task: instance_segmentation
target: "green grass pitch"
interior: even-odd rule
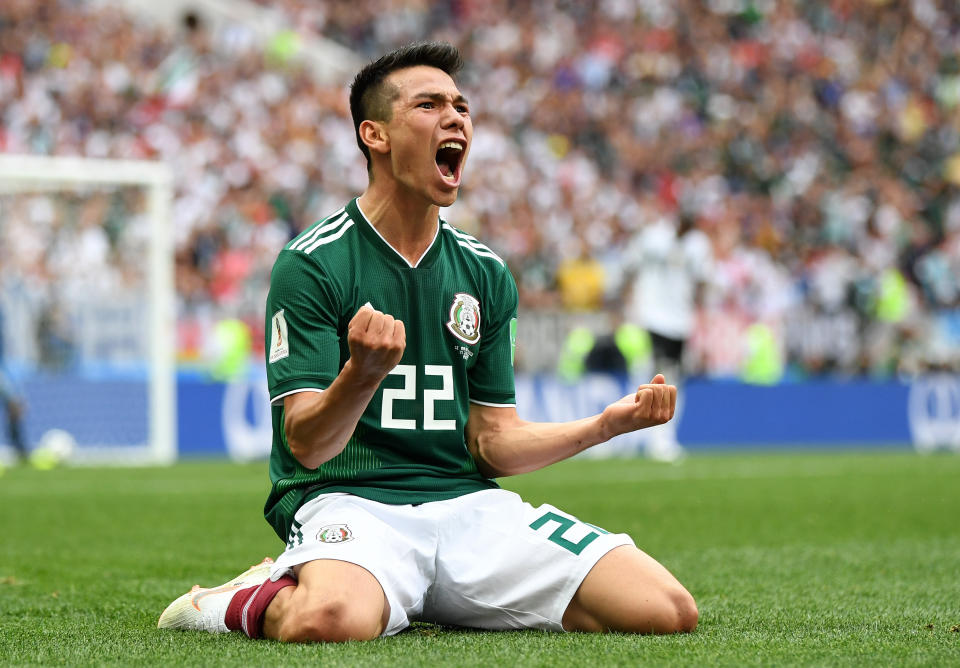
[[[157,631],[156,620],[164,605],[195,583],[218,585],[265,555],[276,556],[282,546],[260,516],[267,487],[265,464],[241,465],[204,461],[154,469],[9,469],[0,480],[0,665],[466,666],[719,665],[960,665],[960,456],[921,456],[902,452],[879,452],[695,455],[676,466],[637,460],[576,460],[502,482],[534,503],[549,502],[609,530],[630,532],[638,545],[670,568],[698,599],[701,626],[691,635],[663,637],[515,632],[493,633],[418,625],[394,638],[339,645],[290,646],[229,635]]]

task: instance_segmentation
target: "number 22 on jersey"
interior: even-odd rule
[[[417,426],[415,419],[394,418],[394,401],[413,401],[418,400],[416,382],[417,374],[415,365],[398,365],[387,375],[399,375],[403,380],[400,388],[384,389],[383,394],[381,414],[381,427],[389,429],[416,430]],[[424,376],[440,376],[442,386],[438,389],[426,389],[422,390],[423,420],[423,430],[456,430],[456,420],[435,418],[435,402],[454,400],[453,369],[448,365],[424,365]]]

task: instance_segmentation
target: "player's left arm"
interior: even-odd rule
[[[608,406],[599,414],[579,420],[561,423],[539,423],[522,420],[513,406],[493,406],[471,403],[465,434],[467,446],[481,473],[489,477],[499,477],[530,472],[568,458],[590,447],[604,442],[617,435],[665,423],[673,417],[676,405],[677,387],[667,384],[663,375],[657,374],[650,383],[639,386],[635,394],[628,395]]]

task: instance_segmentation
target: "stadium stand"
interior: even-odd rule
[[[358,0],[349,3],[259,2],[283,13],[296,38],[259,44],[242,25],[221,22],[213,29],[190,13],[174,32],[105,2],[7,0],[0,7],[0,152],[166,160],[177,174],[175,215],[180,360],[201,358],[203,339],[218,320],[237,317],[249,325],[262,352],[262,311],[271,261],[284,241],[363,187],[366,178],[346,106],[345,80],[322,84],[292,57],[301,43],[323,36],[366,58],[410,40],[444,38],[462,47],[469,66],[464,77],[478,125],[465,192],[448,217],[502,254],[517,276],[526,322],[556,322],[555,345],[532,345],[520,362],[530,371],[544,368],[576,314],[557,319],[571,301],[563,292],[565,266],[586,252],[603,289],[592,309],[617,309],[630,282],[624,250],[643,227],[660,218],[689,221],[709,234],[717,262],[704,294],[689,359],[693,373],[738,375],[745,361],[749,326],[760,322],[772,331],[793,375],[834,373],[882,376],[957,366],[960,344],[960,11],[956,3],[919,0],[907,3],[621,0],[519,3],[506,0],[402,3]],[[25,230],[0,229],[4,248]],[[91,253],[103,253],[109,238],[88,245]],[[44,271],[50,282],[73,279]]]

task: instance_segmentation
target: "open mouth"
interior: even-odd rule
[[[444,179],[455,183],[459,177],[459,170],[464,152],[464,148],[460,143],[453,141],[448,141],[440,144],[436,154],[436,162],[439,170]]]

